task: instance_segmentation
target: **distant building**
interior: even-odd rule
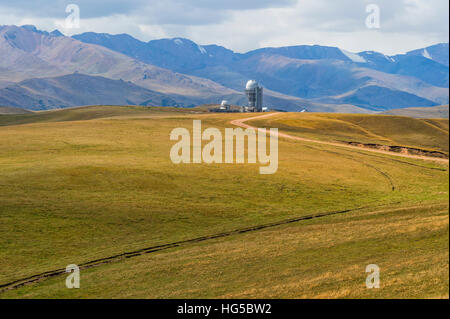
[[[249,112],[267,112],[268,108],[263,106],[263,88],[254,80],[249,80],[246,85],[245,94],[248,100],[248,104],[245,106],[233,106],[226,100],[222,100],[221,104],[215,107],[209,109],[210,112],[223,113]]]
[[[223,100],[221,103],[220,108],[222,110],[227,110],[229,111],[231,106],[229,102],[227,100]]]
[[[246,85],[245,93],[248,99],[248,109],[253,111],[262,112],[263,110],[263,88],[257,84],[259,83],[254,80],[249,80]]]
[[[227,100],[223,100],[218,107],[213,107],[209,108],[210,113],[211,112],[220,113],[235,113],[244,111],[242,109],[242,108],[236,106],[232,107],[232,106]]]

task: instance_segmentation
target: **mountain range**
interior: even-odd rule
[[[41,31],[33,26],[0,26],[0,105],[38,110],[90,104],[191,106],[207,103],[219,103],[224,98],[235,104],[245,104],[246,100],[242,90],[249,79],[258,80],[265,88],[265,104],[272,108],[291,111],[302,111],[376,112],[407,107],[425,107],[448,104],[449,98],[449,44],[443,43],[393,56],[371,51],[353,53],[334,47],[304,45],[276,48],[263,48],[244,53],[238,53],[217,45],[200,45],[185,38],[163,39],[144,42],[125,34],[115,35],[90,32],[68,37],[56,30],[52,32]]]

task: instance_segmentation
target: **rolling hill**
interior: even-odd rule
[[[87,105],[128,105],[192,107],[199,104],[208,103],[212,101],[219,102],[225,98],[232,103],[240,105],[246,104],[246,97],[241,93],[193,97],[174,94],[166,94],[153,91],[137,85],[130,81],[114,80],[99,76],[91,76],[78,73],[71,74],[57,77],[29,79],[0,89],[0,104],[32,110],[44,110]],[[320,111],[327,112],[342,111],[360,113],[366,113],[364,109],[351,105],[333,105],[309,101],[268,91],[265,97],[265,104],[276,109],[277,105],[282,105],[281,109],[289,111],[300,111],[306,109],[310,111]]]
[[[98,76],[90,76],[76,73],[74,74],[51,78],[31,79],[0,89],[0,104],[25,108],[31,110],[42,110],[56,108],[62,108],[74,106],[107,104],[110,105],[134,105],[157,106],[181,106],[170,96],[155,92],[136,85],[129,81],[117,80],[113,80]]]
[[[416,118],[430,118],[449,119],[449,105],[441,105],[443,106],[428,107],[424,107],[397,109],[390,110],[383,113],[389,115],[395,115],[406,116]]]
[[[0,115],[11,114],[26,114],[31,113],[31,112],[27,110],[22,108],[10,107],[6,107],[0,106]]]
[[[414,148],[445,153],[448,158],[449,150],[448,142],[449,138],[448,119],[419,119],[401,116],[370,114],[341,114],[319,113],[281,113],[269,118],[250,121],[249,123],[257,127],[276,127],[295,136],[306,137],[319,140],[359,144],[374,144],[388,146],[397,146]]]
[[[248,114],[216,114],[194,109],[142,107],[98,106],[0,116],[0,186],[0,286],[36,275],[40,280],[6,290],[0,287],[0,298],[343,298],[448,298],[448,163],[401,157],[279,138],[279,171],[269,177],[258,173],[259,164],[173,164],[170,159],[170,133],[176,127],[192,128],[192,119],[200,119],[204,127],[216,127],[222,132],[231,126],[230,121],[252,116]],[[430,141],[448,145],[448,134],[424,121],[393,116],[340,114],[282,113],[262,120],[260,127],[279,127],[280,132],[303,135],[307,133],[323,139],[350,133],[372,143],[384,138],[418,147],[430,147]],[[382,270],[382,289],[365,289],[365,266],[377,263]],[[81,289],[67,289],[65,267],[74,263],[81,266]]]

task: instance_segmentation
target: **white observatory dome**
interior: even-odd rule
[[[249,90],[253,89],[257,87],[258,87],[258,82],[257,82],[254,80],[249,80],[246,85],[246,89]]]
[[[229,102],[226,100],[224,100],[221,102],[221,106],[225,106],[229,105]]]

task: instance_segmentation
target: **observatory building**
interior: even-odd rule
[[[231,106],[229,102],[227,100],[223,100],[221,103],[221,104],[219,108],[219,109],[224,110],[225,110],[229,111]]]
[[[248,99],[248,108],[258,112],[262,112],[263,110],[263,88],[257,84],[259,83],[254,80],[249,80],[246,85],[245,93]]]
[[[223,113],[249,112],[267,112],[268,108],[263,106],[263,87],[259,85],[257,81],[253,80],[249,80],[246,85],[245,94],[248,100],[247,106],[242,106],[240,107],[236,105],[232,106],[229,101],[225,100],[222,101],[221,104],[215,107],[211,107],[209,110],[210,112]]]

